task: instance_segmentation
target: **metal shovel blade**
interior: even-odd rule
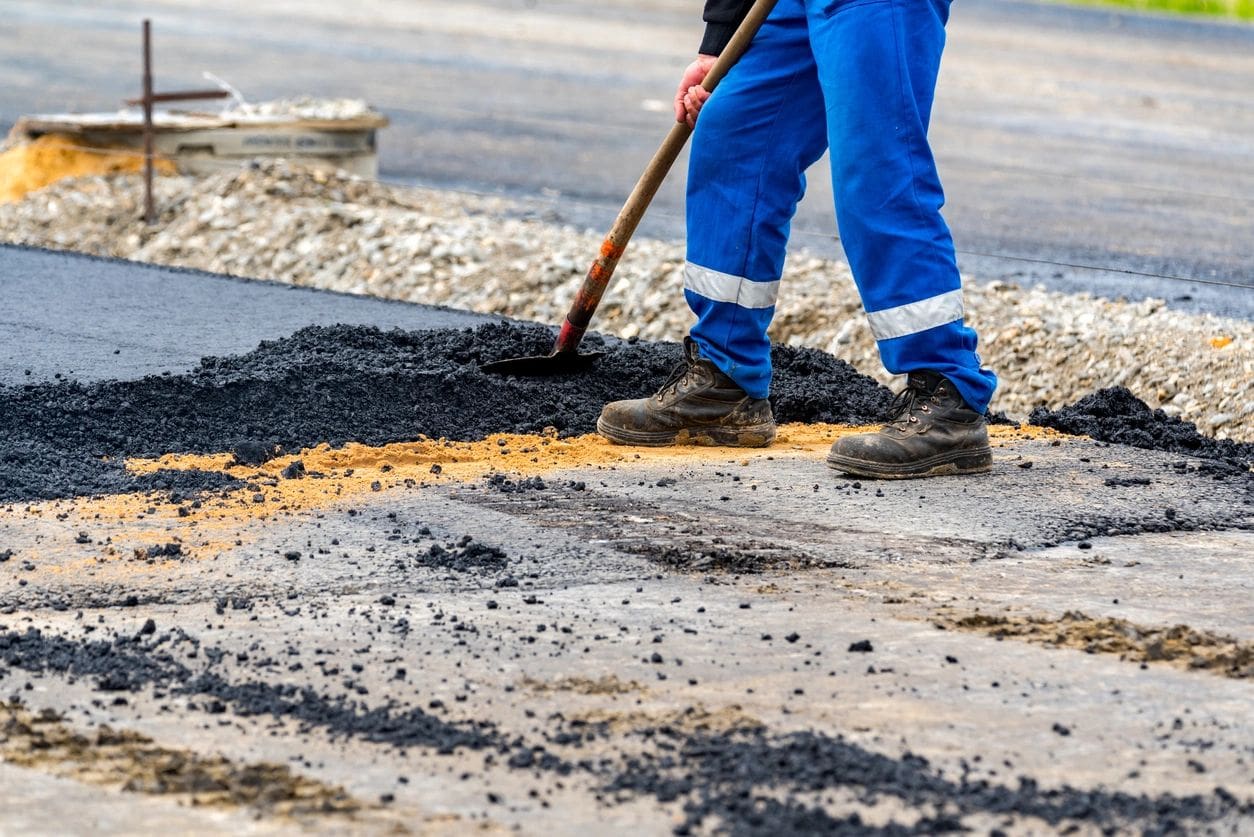
[[[543,377],[574,374],[580,373],[590,369],[596,360],[603,356],[603,352],[580,353],[575,351],[559,351],[548,355],[506,359],[481,365],[482,371],[492,374],[526,377]]]

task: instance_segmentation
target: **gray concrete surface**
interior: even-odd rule
[[[275,3],[116,0],[88,6],[66,0],[5,0],[1,55],[0,126],[29,111],[112,108],[138,88],[138,32],[141,15],[155,19],[157,80],[162,87],[199,86],[203,69],[223,75],[253,99],[302,94],[365,97],[395,121],[381,138],[382,171],[387,178],[531,196],[540,212],[603,230],[666,129],[665,103],[700,36],[698,5],[684,0],[625,2],[490,0],[458,4],[381,0],[366,7],[316,0]],[[1018,0],[961,0],[953,5],[949,48],[936,107],[934,141],[950,198],[947,211],[968,272],[1109,295],[1160,296],[1183,308],[1254,317],[1254,291],[1043,264],[1034,261],[1090,265],[1254,286],[1248,233],[1254,189],[1254,112],[1247,103],[1254,82],[1254,27],[1220,22],[1141,17],[1104,10]],[[794,243],[827,254],[837,253],[825,163],[811,171],[809,196],[800,208]],[[644,231],[669,237],[682,234],[682,177],[674,177],[663,190]]]
[[[501,492],[479,478],[405,487],[405,478],[431,480],[427,464],[382,454],[360,479],[380,478],[383,490],[305,505],[219,517],[216,501],[182,519],[167,505],[132,516],[144,505],[80,499],[0,515],[0,540],[34,563],[27,571],[0,573],[5,629],[35,627],[57,636],[134,635],[148,617],[164,632],[177,625],[226,656],[215,670],[231,679],[304,685],[371,706],[418,705],[452,721],[491,720],[510,735],[541,741],[568,719],[610,722],[608,738],[554,751],[571,758],[609,758],[641,746],[631,731],[653,724],[760,722],[776,734],[815,729],[891,757],[913,752],[943,771],[1014,785],[1022,775],[1042,784],[1135,793],[1208,794],[1215,786],[1253,800],[1254,725],[1249,680],[936,628],[939,613],[1011,613],[1059,618],[1069,610],[1147,625],[1183,625],[1254,641],[1251,568],[1254,514],[1209,477],[1175,474],[1175,457],[1085,442],[1002,438],[991,478],[853,486],[824,467],[821,448],[788,443],[766,451],[652,451],[543,473],[547,491]],[[203,752],[220,752],[243,762],[278,761],[369,801],[393,793],[387,814],[411,824],[518,828],[524,833],[670,832],[679,804],[604,797],[594,776],[578,772],[561,780],[462,750],[447,757],[237,714],[208,714],[197,697],[140,692],[121,705],[97,702],[89,680],[10,671],[0,691],[31,682],[22,699],[65,712],[74,725],[113,724]],[[504,550],[518,588],[494,586],[501,577],[423,567],[408,557],[466,534]],[[1129,528],[1159,524],[1167,507],[1180,510],[1179,525],[1222,530],[1093,538],[1085,551],[1074,541],[1116,521]],[[817,804],[834,813],[859,812],[871,821],[909,812],[890,798],[874,804],[838,787]],[[963,819],[968,827],[1027,834],[1053,830],[1035,818],[976,814]],[[131,547],[173,536],[186,544],[182,560],[152,563],[126,560]],[[1149,487],[1106,487],[1110,473],[1152,479]],[[1254,822],[1238,819],[1215,824],[1221,832],[1244,833]],[[848,645],[866,639],[874,651],[850,654]],[[93,801],[70,799],[70,811],[92,810]],[[294,546],[304,553],[296,563],[281,556]],[[135,593],[138,607],[110,608]]]
[[[483,315],[189,271],[164,268],[63,253],[0,245],[0,334],[0,385],[46,381],[58,375],[77,380],[126,379],[190,369],[203,357],[237,354],[253,350],[261,340],[281,338],[304,326],[342,323],[411,329],[473,326],[495,318]]]
[[[44,835],[52,833],[133,836],[140,828],[147,833],[214,835],[273,834],[282,832],[271,823],[257,820],[244,813],[211,809],[191,810],[172,801],[123,795],[109,788],[97,788],[68,779],[0,763],[0,783],[4,809],[0,821],[0,832],[9,837]]]

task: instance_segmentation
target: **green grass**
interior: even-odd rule
[[[1123,7],[1149,11],[1216,16],[1245,20],[1254,20],[1254,0],[1080,0],[1087,5],[1102,5]]]

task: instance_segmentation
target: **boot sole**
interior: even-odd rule
[[[887,465],[883,463],[830,454],[826,461],[830,467],[851,475],[869,478],[890,479],[905,479],[952,475],[962,475],[986,473],[992,470],[992,457],[990,447],[976,449],[946,452],[917,462]]]
[[[597,425],[597,432],[613,444],[658,447],[683,445],[700,446],[763,447],[770,445],[776,436],[776,424],[768,423],[736,428],[714,427],[652,432],[627,430],[609,425],[599,419]]]

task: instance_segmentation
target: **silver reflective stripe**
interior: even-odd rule
[[[962,319],[964,315],[962,289],[958,289],[933,297],[893,308],[866,313],[874,338],[878,341],[900,337],[921,332]]]
[[[688,262],[685,268],[685,288],[701,296],[714,301],[732,303],[744,308],[756,309],[773,307],[776,303],[779,290],[779,281],[758,282],[745,278],[719,272]]]

